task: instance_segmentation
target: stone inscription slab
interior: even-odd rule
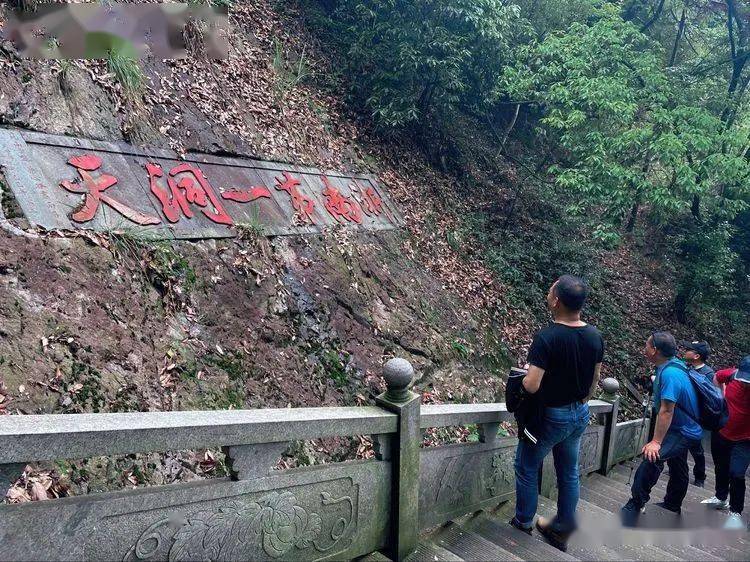
[[[404,224],[400,214],[373,175],[350,175],[279,163],[190,153],[181,159],[174,152],[158,149],[148,150],[120,143],[109,143],[0,128],[0,169],[27,219],[33,224],[49,229],[91,229],[101,231],[138,231],[154,237],[191,239],[235,236],[242,225],[253,227],[268,235],[319,233],[323,228],[341,225],[367,230],[396,229]]]
[[[263,478],[234,482],[224,479],[150,488],[25,504],[0,506],[0,560],[112,560],[135,561],[252,560],[301,560],[352,559],[383,547],[387,540],[391,483],[389,462],[366,461],[291,471]]]
[[[516,439],[502,439],[492,443],[460,444],[422,449],[420,457],[420,494],[419,499],[420,529],[425,529],[449,521],[455,517],[498,503],[513,496],[515,492],[514,460],[516,443]]]

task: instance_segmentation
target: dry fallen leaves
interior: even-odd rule
[[[18,479],[9,489],[7,493],[6,498],[9,503],[23,503],[33,501],[42,501],[54,498],[66,497],[70,495],[70,485],[67,478],[63,477],[55,470],[36,468],[28,464]]]

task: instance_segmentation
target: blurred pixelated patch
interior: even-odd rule
[[[183,58],[194,53],[212,59],[226,58],[228,54],[228,1],[215,0],[207,3],[121,3],[113,2],[91,3],[33,3],[31,9],[26,1],[14,6],[5,3],[5,24],[0,32],[1,39],[13,42],[20,56],[27,58],[58,59],[93,59],[106,58],[113,53],[131,58],[145,58],[151,56],[161,59]]]

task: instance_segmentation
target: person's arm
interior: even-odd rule
[[[730,381],[736,370],[731,368],[729,369],[722,369],[715,372],[714,377],[714,384],[719,387],[723,395],[725,394],[726,388],[727,383]]]
[[[713,382],[715,386],[719,388],[722,395],[723,396],[725,396],[726,390],[726,384],[721,382],[720,383],[716,374],[714,374]]]
[[[535,335],[529,350],[527,374],[524,378],[522,382],[524,388],[528,393],[533,394],[539,391],[543,377],[548,367],[550,353],[548,344],[541,332]]]
[[[593,379],[586,401],[590,400],[593,396],[597,388],[600,378],[602,363],[597,363],[595,366]]]
[[[526,391],[533,395],[535,393],[540,389],[542,378],[545,372],[545,370],[532,364],[529,366],[528,371],[522,382],[523,385]]]
[[[659,412],[657,416],[653,439],[643,447],[642,452],[645,458],[651,462],[655,462],[659,457],[659,453],[662,442],[667,433],[672,421],[674,413],[675,403],[668,400],[661,400]]]

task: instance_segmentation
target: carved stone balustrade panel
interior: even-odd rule
[[[497,504],[513,496],[515,491],[514,460],[517,440],[505,438],[486,443],[460,444],[421,449],[420,462],[420,495],[419,499],[420,529],[426,529],[451,520],[457,516]]]
[[[613,462],[615,463],[635,457],[643,446],[644,434],[648,427],[648,422],[644,424],[642,419],[638,419],[617,424],[614,437],[614,451]]]
[[[286,471],[263,478],[240,481],[221,479],[25,504],[0,506],[0,559],[27,560],[171,560],[301,560],[350,559],[384,547],[387,536],[391,487],[391,463],[376,461],[356,461],[335,465]]]

